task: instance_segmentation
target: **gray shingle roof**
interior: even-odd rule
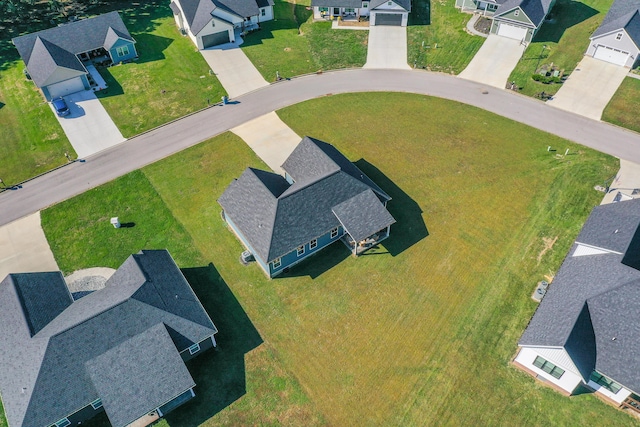
[[[282,166],[295,181],[291,186],[279,175],[247,168],[237,181],[233,181],[218,200],[226,215],[246,238],[258,257],[269,262],[326,233],[341,224],[331,209],[365,191],[373,191],[379,200],[387,201],[391,198],[336,149],[325,142],[305,137]],[[365,221],[365,214],[360,217]],[[365,201],[370,204],[371,199]]]
[[[366,190],[335,206],[332,210],[335,215],[348,233],[357,242],[361,241],[392,224],[396,221],[382,204],[372,190]]]
[[[177,0],[181,7],[184,13],[184,17],[192,33],[197,35],[212,19],[212,13],[215,7],[211,0]]]
[[[591,39],[607,34],[625,29],[637,46],[640,46],[640,16],[639,12],[640,6],[640,0],[615,0],[601,24],[592,35]]]
[[[213,1],[216,7],[229,11],[238,16],[244,18],[252,16],[259,15],[260,12],[257,0],[202,0],[205,1]],[[260,3],[265,3],[272,6],[274,4],[273,0],[265,0]]]
[[[526,15],[538,29],[549,12],[553,0],[508,0],[501,4],[500,4],[494,15],[496,17],[515,8],[520,7]]]
[[[17,37],[12,40],[24,62],[35,83],[39,86],[47,80],[42,76],[49,76],[55,71],[55,67],[59,66],[76,70],[86,72],[81,62],[75,57],[78,54],[102,47],[109,48],[117,41],[117,36],[132,42],[136,42],[130,35],[119,14],[115,11],[106,14],[33,33]],[[36,44],[39,38],[44,45]]]
[[[0,391],[10,426],[48,426],[101,396],[91,378],[92,373],[84,368],[85,364],[154,326],[163,324],[173,340],[174,347],[182,351],[190,345],[216,333],[215,327],[166,251],[144,251],[130,257],[109,280],[106,287],[72,303],[31,338],[28,324],[23,313],[14,283],[36,277],[22,274],[8,276],[0,285],[0,323],[4,324],[0,332],[0,365],[7,368],[0,370]],[[175,382],[165,381],[162,392],[180,394],[183,378]],[[122,416],[117,412],[107,410],[109,416],[112,420]],[[55,286],[65,286],[63,277],[58,274]],[[145,369],[152,373],[155,365],[147,365]],[[134,359],[121,361],[130,363]],[[41,298],[47,294],[41,291]],[[141,380],[131,379],[132,383]]]
[[[396,3],[401,6],[406,10],[410,12],[411,10],[411,0],[392,0]],[[389,0],[372,0],[369,5],[371,9],[374,9],[381,5],[386,3]]]
[[[362,0],[311,0],[311,7],[335,7],[356,8],[362,8]]]

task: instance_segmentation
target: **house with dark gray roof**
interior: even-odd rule
[[[233,181],[218,200],[223,209],[223,218],[242,243],[254,256],[257,262],[269,277],[273,277],[338,240],[342,240],[355,256],[376,245],[389,236],[390,227],[395,221],[385,206],[391,198],[331,144],[305,136],[282,166],[285,176],[248,167],[239,178]]]
[[[640,310],[640,200],[630,200],[596,207],[589,217],[518,343],[519,349],[514,364],[568,396],[582,387],[591,389],[600,397],[617,406],[640,412],[640,327],[636,321]]]
[[[542,25],[545,19],[555,4],[555,0],[506,0],[498,5],[493,16],[490,33],[522,41],[524,43],[530,43],[535,35]]]
[[[315,20],[335,19],[358,20],[362,18],[369,19],[369,25],[407,26],[408,19],[408,15],[411,11],[411,0],[406,0],[312,0],[311,3],[313,10]]]
[[[188,35],[199,49],[205,49],[213,46],[236,41],[236,33],[257,29],[261,22],[272,20],[274,16],[273,11],[274,0],[172,0],[170,4],[177,26],[183,34]]]
[[[90,72],[96,72],[93,63],[114,64],[136,58],[135,40],[131,37],[118,12],[114,11],[103,15],[66,24],[45,30],[17,37],[12,40],[25,64],[28,74],[47,100],[90,89],[94,82]]]
[[[639,57],[640,51],[640,0],[615,0],[601,24],[590,38],[590,44],[585,55],[621,66],[633,67]]]
[[[195,383],[184,362],[216,345],[214,336],[218,331],[195,294],[168,252],[164,250],[145,250],[128,258],[106,283],[105,287],[74,301],[60,272],[9,274],[0,284],[0,366],[0,392],[9,427],[64,427],[79,424],[104,410],[113,426],[126,426],[136,421],[141,425],[146,425],[194,397]]]

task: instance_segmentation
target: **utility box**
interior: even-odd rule
[[[110,221],[114,228],[120,228],[121,226],[120,222],[118,217],[112,217]]]

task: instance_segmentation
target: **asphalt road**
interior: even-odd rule
[[[215,106],[171,123],[86,158],[84,162],[76,162],[25,183],[22,188],[0,193],[0,226],[8,223],[88,190],[224,132],[245,122],[275,110],[313,98],[348,92],[392,91],[430,95],[457,101],[478,107],[612,155],[636,163],[640,163],[640,135],[614,126],[551,107],[537,100],[448,75],[412,70],[387,70],[355,69],[305,76],[277,83],[233,99],[237,103],[224,106]],[[425,137],[428,137],[428,117],[422,117],[425,123]]]

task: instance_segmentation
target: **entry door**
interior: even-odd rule
[[[339,16],[340,14],[340,8],[333,8],[333,15],[335,16]]]

